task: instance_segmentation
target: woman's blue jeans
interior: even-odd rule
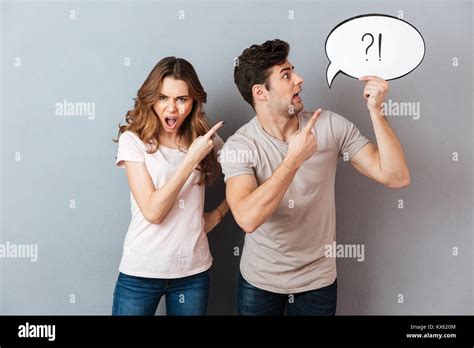
[[[166,311],[168,315],[178,316],[179,315],[205,315],[207,307],[209,288],[209,270],[187,277],[172,279],[164,279],[137,277],[119,273],[114,292],[112,312],[112,315],[121,315],[154,316],[162,296],[166,295]]]

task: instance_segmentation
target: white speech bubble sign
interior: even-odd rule
[[[409,23],[396,17],[383,14],[367,14],[348,19],[336,26],[327,37],[325,47],[327,56],[330,62],[326,72],[327,81],[330,88],[336,75],[341,72],[351,77],[356,78],[367,75],[374,75],[387,80],[392,80],[406,75],[415,69],[423,60],[425,53],[425,43],[419,31]]]

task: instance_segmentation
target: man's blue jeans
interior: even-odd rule
[[[240,315],[283,315],[287,304],[287,310],[289,315],[324,315],[326,316],[335,315],[337,302],[337,279],[330,285],[319,289],[298,293],[291,295],[274,293],[257,288],[246,281],[240,273],[239,277],[237,310]]]
[[[205,315],[207,307],[209,288],[209,270],[198,274],[186,277],[173,279],[165,279],[147,278],[132,276],[121,273],[119,274],[114,293],[112,315],[141,315],[154,316],[162,295],[166,295],[166,310],[168,315]]]

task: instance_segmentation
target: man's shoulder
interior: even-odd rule
[[[253,117],[250,121],[243,125],[232,135],[228,138],[225,144],[226,146],[238,144],[245,145],[245,144],[250,145],[258,138],[258,133],[256,122],[256,117]]]

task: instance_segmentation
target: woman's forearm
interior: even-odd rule
[[[163,186],[156,190],[151,194],[147,205],[151,217],[154,224],[160,224],[164,219],[175,204],[179,193],[194,169],[195,166],[185,160],[175,173]]]

